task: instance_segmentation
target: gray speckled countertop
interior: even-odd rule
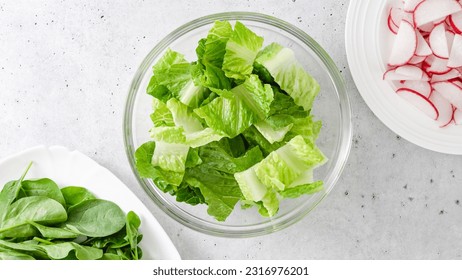
[[[300,27],[320,43],[331,56],[345,77],[351,102],[354,132],[351,155],[342,177],[328,198],[307,217],[288,229],[263,237],[243,239],[229,239],[212,237],[189,230],[171,219],[154,206],[149,206],[172,239],[184,259],[462,259],[462,157],[441,154],[422,149],[397,136],[377,119],[363,101],[356,88],[349,72],[344,47],[344,24],[349,1],[282,0],[218,1],[192,0],[188,1],[158,0],[68,1],[46,0],[40,1],[0,0],[0,158],[36,145],[61,145],[81,151],[112,171],[147,203],[144,193],[137,183],[127,161],[122,140],[122,125],[123,109],[128,87],[139,63],[153,46],[170,31],[193,18],[212,13],[234,10],[253,11],[272,15]]]

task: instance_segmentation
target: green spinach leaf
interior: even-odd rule
[[[64,227],[72,231],[91,237],[100,237],[114,234],[124,227],[125,223],[125,215],[118,205],[110,201],[98,199],[90,199],[82,202],[69,209],[69,215]]]

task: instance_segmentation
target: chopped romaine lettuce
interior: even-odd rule
[[[258,52],[261,49],[264,39],[253,32],[240,22],[236,22],[233,33],[231,35],[230,39],[227,41],[223,64],[223,69],[227,77],[242,80],[246,79],[253,71],[253,65]]]
[[[239,200],[243,208],[256,207],[262,216],[271,217],[278,213],[281,199],[298,197],[323,190],[323,181],[316,181],[315,169],[327,160],[315,143],[322,126],[321,121],[315,121],[311,111],[314,100],[319,90],[319,85],[302,67],[291,50],[276,43],[270,44],[261,50],[264,40],[239,21],[233,27],[229,21],[216,21],[205,38],[199,40],[196,50],[197,60],[189,63],[182,54],[168,49],[153,67],[153,76],[146,91],[153,97],[152,127],[150,131],[151,141],[140,146],[136,152],[136,167],[141,177],[152,179],[159,189],[175,196],[177,201],[193,205],[206,204],[208,214],[223,222],[232,212]]]
[[[256,59],[256,63],[264,67],[269,73],[277,84],[292,97],[297,105],[301,106],[307,111],[311,109],[315,98],[320,89],[319,84],[307,73],[296,59],[294,53],[291,49],[283,47],[276,43],[272,43],[261,51]]]

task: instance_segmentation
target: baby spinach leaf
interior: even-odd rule
[[[123,260],[125,259],[120,256],[116,254],[112,253],[104,253],[101,259],[102,260]]]
[[[43,196],[48,197],[55,200],[61,204],[65,207],[66,203],[62,194],[58,186],[55,182],[50,179],[46,178],[35,180],[26,180],[22,182],[21,188],[23,192],[21,193],[25,196]]]
[[[126,226],[127,238],[129,242],[131,248],[133,260],[134,259],[136,260],[139,259],[138,252],[138,238],[139,234],[138,229],[141,225],[141,221],[139,217],[133,211],[129,211],[126,217]]]
[[[78,244],[73,242],[67,242],[63,243],[59,243],[51,245],[38,245],[41,249],[45,251],[50,258],[51,259],[64,259],[68,257],[69,253],[74,252],[77,259],[80,260],[95,260],[100,258],[103,256],[103,252],[101,249],[84,246]]]
[[[24,225],[19,225],[10,229],[0,230],[0,238],[25,238],[32,237],[40,234],[39,233],[33,226],[32,226],[28,224],[22,224]]]
[[[1,227],[7,213],[7,210],[9,206],[16,198],[21,188],[21,184],[25,177],[32,164],[32,161],[28,166],[25,171],[19,179],[15,181],[11,181],[6,184],[3,188],[0,193],[0,227]]]
[[[19,198],[17,201],[10,205],[7,212],[3,223],[0,229],[0,233],[25,225],[32,221],[47,225],[56,224],[66,221],[67,217],[67,213],[62,205],[56,201],[47,197],[35,196]]]
[[[5,249],[13,251],[24,254],[30,255],[37,259],[46,259],[47,255],[40,248],[37,244],[37,242],[22,242],[18,243],[6,241],[7,240],[1,240],[0,238],[0,249]]]
[[[68,218],[64,226],[72,231],[91,237],[101,237],[113,234],[117,232],[125,226],[125,215],[118,205],[109,201],[98,199],[90,199],[82,202],[69,209]]]
[[[40,233],[42,237],[53,239],[70,239],[77,238],[79,234],[62,228],[45,226],[31,221],[29,224],[35,227]]]
[[[90,238],[81,243],[81,244],[103,249],[112,248],[120,248],[129,245],[129,242],[125,239],[126,235],[126,232],[125,227],[116,233],[108,236],[100,237]]]
[[[67,186],[69,187],[65,187],[60,190],[66,203],[68,208],[69,208],[78,204],[84,201],[97,198],[92,194],[92,193],[85,188],[76,186]]]
[[[32,256],[19,252],[11,250],[4,249],[0,248],[0,260],[36,260]]]

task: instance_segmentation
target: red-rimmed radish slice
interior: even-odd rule
[[[422,63],[426,58],[426,56],[420,56],[414,55],[416,56],[413,56],[411,60],[410,59],[409,64],[415,65],[418,64]]]
[[[399,28],[401,21],[404,19],[405,15],[404,11],[400,8],[396,7],[391,7],[390,10],[389,14],[392,25],[393,24],[397,27]]]
[[[399,27],[395,25],[391,19],[391,15],[389,15],[387,22],[388,27],[391,32],[396,35],[398,33]]]
[[[412,65],[404,65],[396,68],[395,71],[398,74],[405,76],[418,78],[419,80],[423,77],[423,73],[422,69],[416,66]]]
[[[446,17],[457,12],[462,11],[462,5],[458,1],[454,0],[425,0],[418,4],[414,12],[414,22],[418,28],[419,27],[428,23],[433,22]]]
[[[446,30],[445,25],[446,24],[442,23],[441,24],[435,25],[429,36],[429,45],[434,55],[440,58],[446,59],[449,57],[449,53],[448,42],[446,35]]]
[[[390,57],[388,62],[390,66],[399,66],[407,64],[411,59],[414,55],[417,47],[417,37],[416,32],[413,26],[409,21],[403,20],[401,23],[393,45]]]
[[[462,34],[462,12],[458,12],[449,16],[449,22],[455,33],[460,34]]]
[[[462,35],[456,34],[454,38],[447,66],[450,67],[455,68],[462,67]]]
[[[462,88],[462,81],[458,80],[451,80],[451,82],[461,88]]]
[[[434,105],[438,111],[438,116],[437,121],[439,125],[443,127],[447,125],[452,121],[453,115],[454,110],[452,105],[448,100],[443,97],[442,97],[440,93],[436,91],[434,91],[431,95],[429,99]]]
[[[404,1],[404,5],[403,7],[404,11],[409,12],[414,12],[418,4],[422,2],[424,0],[406,0]]]
[[[448,73],[444,74],[434,74],[431,79],[432,84],[433,83],[435,82],[446,81],[457,78],[462,76],[462,75],[459,71],[455,69],[451,69]]]
[[[412,65],[404,65],[389,70],[384,73],[383,78],[385,80],[397,80],[401,81],[406,80],[425,81],[429,81],[429,77],[428,76],[423,70],[416,66]]]
[[[432,88],[433,87],[435,91],[439,92],[442,96],[450,102],[457,108],[460,110],[462,109],[462,88],[455,84],[451,82],[447,81],[442,81],[444,82],[437,82],[432,84]]]
[[[409,22],[414,26],[413,15],[412,13],[403,11],[404,10],[398,7],[391,7],[389,15],[390,15],[391,23],[395,25],[395,26],[399,28],[400,25],[403,20],[405,20]]]
[[[400,89],[406,89],[415,91],[423,95],[428,98],[431,94],[432,90],[432,88],[429,82],[423,81],[414,81],[408,80],[403,82],[399,85]]]
[[[417,38],[417,47],[415,53],[416,56],[428,56],[432,54],[433,53],[430,47],[427,42],[421,34],[420,32],[416,32]]]
[[[434,21],[433,23],[436,25],[441,24],[446,22],[447,16],[445,17],[443,17]]]
[[[446,35],[448,47],[449,52],[449,54],[452,48],[455,35],[456,34],[452,31],[448,30],[446,30]]]
[[[430,22],[426,24],[419,27],[420,32],[426,33],[430,33],[433,29],[435,25],[433,22]]]
[[[452,69],[447,66],[448,60],[449,59],[442,59],[437,57],[433,55],[429,56],[428,56],[424,63],[426,63],[430,66],[428,68],[424,67],[426,72],[428,73],[435,74],[445,74],[447,73]]]
[[[461,125],[462,123],[462,110],[458,109],[457,108],[454,112],[453,117],[454,122],[458,125]]]
[[[428,98],[421,94],[415,91],[406,89],[400,89],[396,91],[398,95],[405,99],[407,101],[421,111],[431,118],[435,120],[437,120],[439,114],[437,108],[435,106]]]

